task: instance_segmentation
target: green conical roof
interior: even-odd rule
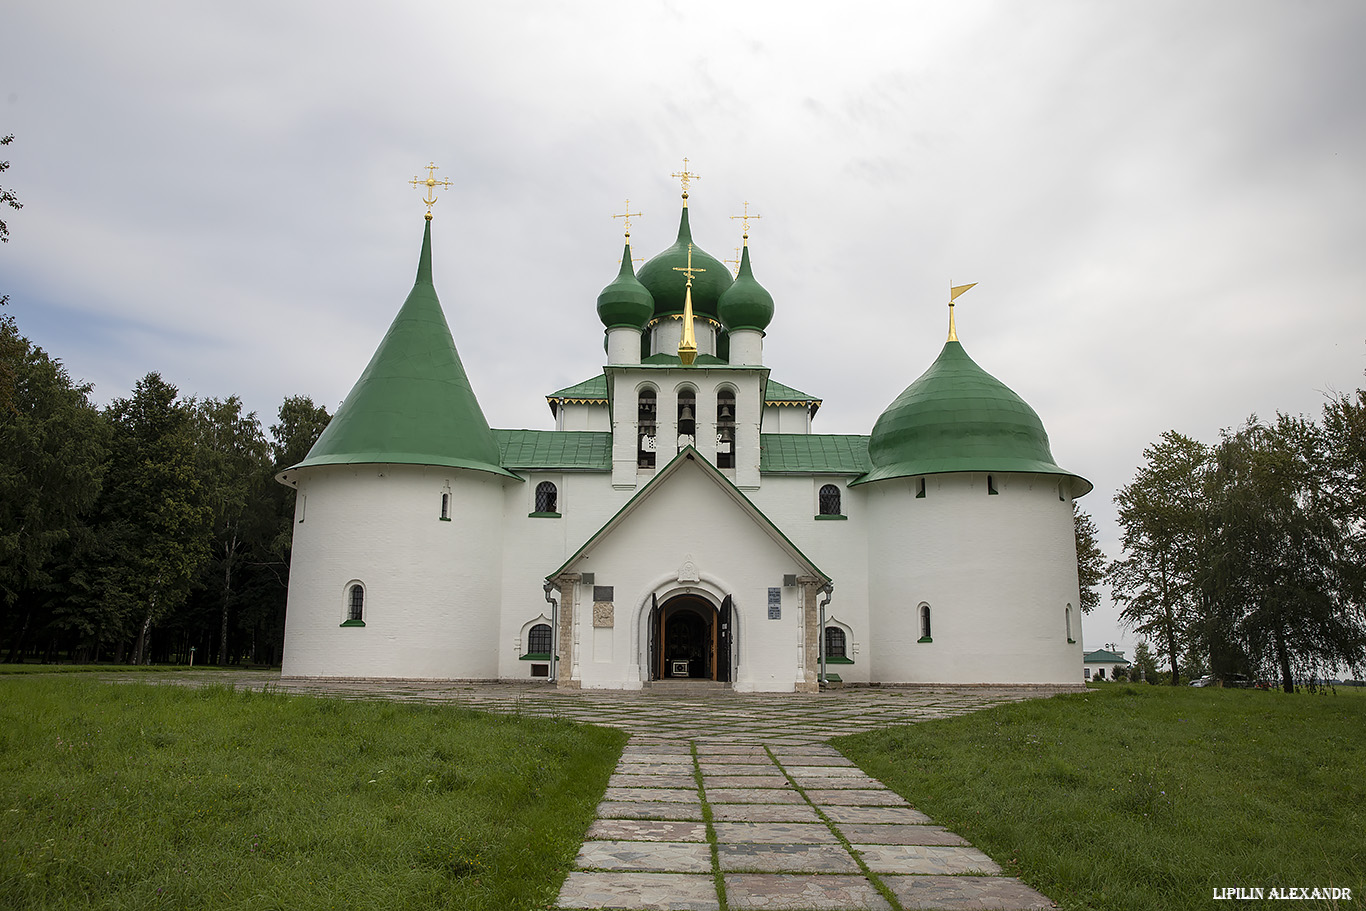
[[[515,477],[500,466],[500,452],[465,373],[433,284],[431,265],[431,222],[427,221],[415,284],[357,383],[304,460],[293,468],[330,464],[393,463],[462,467]]]
[[[947,342],[936,361],[881,414],[871,434],[868,451],[873,468],[854,483],[930,474],[971,471],[995,471],[1052,474],[1073,478],[1075,496],[1089,492],[1093,485],[1054,463],[1045,429],[1036,412],[1015,393],[976,364],[957,340]]]
[[[635,276],[631,259],[630,241],[625,244],[619,275],[599,294],[597,301],[597,312],[605,328],[625,327],[642,329],[654,313],[654,300],[650,293]]]
[[[774,306],[772,295],[755,280],[752,274],[747,243],[743,250],[739,271],[733,284],[722,293],[717,304],[718,317],[727,330],[748,329],[765,330],[773,318]]]
[[[638,279],[652,295],[654,302],[654,317],[683,312],[686,283],[685,273],[674,270],[688,265],[688,245],[692,243],[687,205],[682,210],[678,236],[675,244],[648,261],[638,273]],[[730,269],[694,244],[692,248],[692,264],[695,269],[705,270],[694,274],[692,286],[692,301],[694,314],[716,318],[718,297],[732,284]]]

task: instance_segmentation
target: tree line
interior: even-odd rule
[[[1366,653],[1366,390],[1330,398],[1318,419],[1277,414],[1274,420],[1248,419],[1243,425],[1222,431],[1218,442],[1207,444],[1170,430],[1148,448],[1133,480],[1115,495],[1124,552],[1104,572],[1124,622],[1152,643],[1142,650],[1167,666],[1170,683],[1207,672],[1222,679],[1236,675],[1277,681],[1288,692],[1300,681],[1330,678],[1347,670],[1361,679]]]
[[[331,417],[305,395],[285,399],[269,429],[233,395],[223,399],[186,397],[157,373],[147,373],[129,395],[98,409],[91,401],[92,386],[74,382],[61,362],[23,336],[12,316],[0,316],[0,660],[46,660],[166,662],[278,663],[282,653],[294,492],[273,480],[274,473],[303,459]]]

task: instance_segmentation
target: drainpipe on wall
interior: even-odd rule
[[[833,583],[828,582],[819,590],[826,596],[819,604],[819,631],[818,635],[819,663],[819,684],[822,688],[827,684],[826,673],[825,629],[826,621],[826,607],[832,598],[833,590]]]
[[[551,605],[551,627],[552,631],[551,642],[551,659],[549,681],[554,683],[557,679],[557,668],[559,639],[558,634],[558,602],[551,596],[555,588],[554,582],[546,581],[543,586],[546,601]]]

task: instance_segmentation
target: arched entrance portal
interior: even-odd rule
[[[726,598],[719,610],[707,599],[693,595],[679,595],[655,606],[650,615],[650,655],[651,679],[699,679],[730,681],[733,673],[736,638],[730,598]]]

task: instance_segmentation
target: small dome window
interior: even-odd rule
[[[819,514],[823,516],[833,516],[842,514],[841,503],[841,493],[838,487],[832,484],[827,484],[820,487],[818,498]]]

